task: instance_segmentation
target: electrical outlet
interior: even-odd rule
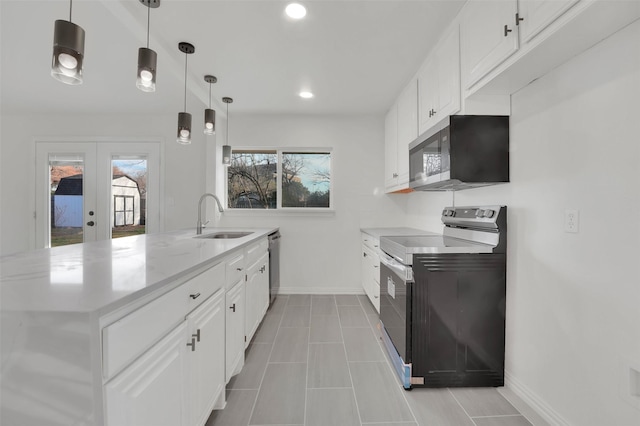
[[[579,210],[565,210],[565,224],[564,228],[566,233],[578,233],[579,229]]]

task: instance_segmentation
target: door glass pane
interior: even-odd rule
[[[111,208],[111,222],[112,238],[117,238],[145,233],[146,214],[147,174],[148,176],[147,160],[145,156],[113,156],[111,165],[112,170],[111,193],[112,197]]]
[[[84,159],[82,155],[69,154],[57,155],[51,154],[49,158],[49,170],[51,194],[50,199],[50,235],[51,247],[59,246],[83,242],[83,185]]]

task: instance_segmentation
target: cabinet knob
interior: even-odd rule
[[[200,338],[201,334],[200,333],[200,329],[197,329],[197,333],[196,334],[192,334],[192,337],[196,338],[196,341],[199,342],[200,342]]]
[[[363,257],[367,257],[367,253],[365,253],[367,252],[363,253]]]
[[[520,21],[524,21],[524,18],[521,18],[518,12],[517,14],[516,12],[515,17],[515,21],[517,26],[519,25]]]
[[[236,304],[234,303],[233,305],[229,307],[229,309],[233,310],[231,311],[235,313],[236,311]]]
[[[509,35],[507,34],[513,31],[507,27],[509,26],[505,24],[504,27],[504,36],[506,37]]]
[[[190,343],[185,344],[188,346],[191,346],[191,350],[192,352],[195,351],[195,344],[196,346],[195,338],[192,338]]]
[[[197,294],[190,294],[190,298],[192,298],[194,300],[198,298],[201,294],[199,293],[195,293]]]
[[[242,272],[243,268],[236,268],[236,270],[240,272],[241,270]]]

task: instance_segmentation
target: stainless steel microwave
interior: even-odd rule
[[[432,191],[457,190],[509,182],[509,116],[481,116],[457,115],[447,117],[409,145],[409,157],[410,187],[416,190]]]

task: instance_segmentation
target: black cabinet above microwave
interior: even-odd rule
[[[431,130],[421,136],[409,145],[409,153],[410,187],[416,190],[433,191],[458,190],[509,182],[509,116],[484,116],[456,115],[446,117]]]

